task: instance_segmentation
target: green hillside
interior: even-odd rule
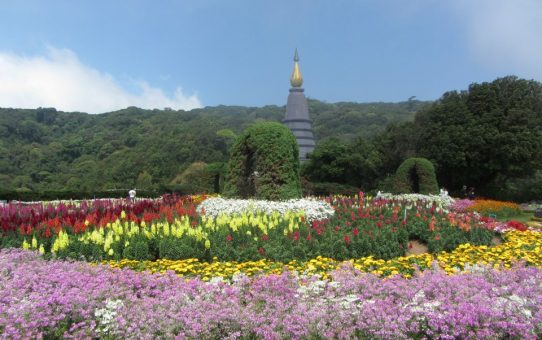
[[[0,191],[37,192],[57,191],[90,192],[117,189],[121,190],[135,186],[142,189],[159,189],[164,187],[193,162],[202,161],[207,163],[227,161],[230,140],[216,132],[226,129],[238,133],[257,120],[281,121],[285,107],[271,106],[260,107],[218,106],[186,111],[158,110],[145,110],[133,107],[118,111],[96,115],[73,112],[60,112],[50,108],[28,109],[0,109]],[[332,136],[347,141],[359,136],[371,137],[384,131],[388,123],[412,121],[416,112],[431,103],[414,100],[397,103],[338,103],[330,104],[314,100],[308,100],[316,138],[320,142]]]

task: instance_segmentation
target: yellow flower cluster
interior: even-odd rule
[[[40,243],[38,247],[38,242],[35,236],[32,237],[31,243],[27,243],[29,242],[25,239],[23,241],[22,248],[25,249],[34,249],[32,250],[38,249],[39,253],[44,254],[45,252],[44,245]]]
[[[164,273],[169,270],[173,271],[180,276],[197,277],[207,280],[213,277],[232,278],[235,274],[242,273],[248,276],[264,274],[280,274],[286,270],[306,275],[319,275],[325,279],[330,277],[330,272],[349,262],[354,268],[362,272],[372,273],[381,277],[386,277],[398,274],[410,279],[416,270],[424,270],[430,268],[434,265],[438,265],[448,273],[452,274],[462,271],[466,264],[478,264],[491,265],[497,268],[508,268],[514,263],[521,261],[533,266],[542,266],[542,232],[524,232],[514,231],[504,234],[505,242],[497,246],[491,247],[466,244],[460,246],[450,253],[442,252],[435,255],[429,254],[413,255],[395,258],[387,261],[373,258],[372,256],[342,262],[320,256],[309,261],[304,262],[292,261],[285,263],[264,260],[244,262],[221,262],[216,259],[212,263],[198,261],[198,259],[145,261],[124,260],[118,261],[104,261],[103,263],[116,268],[131,268],[137,270],[145,270],[155,273]]]
[[[519,231],[512,231],[504,234],[505,242],[497,246],[492,247],[482,246],[473,246],[469,244],[462,245],[450,253],[443,252],[438,254],[437,259],[440,266],[449,273],[460,271],[465,267],[465,264],[474,264],[491,265],[497,268],[503,267],[508,269],[515,263],[521,261],[532,266],[542,266],[542,233],[538,232],[527,231],[523,232]]]
[[[230,215],[222,214],[215,218],[203,215],[201,223],[204,229],[214,231],[229,227],[235,232],[245,228],[255,227],[259,229],[266,235],[270,229],[273,229],[280,224],[284,223],[288,224],[288,229],[284,231],[292,232],[300,227],[301,221],[304,214],[303,212],[297,212],[287,211],[284,215],[274,211],[271,215],[261,212],[247,211],[242,214]]]
[[[67,234],[64,230],[61,230],[57,236],[57,237],[53,243],[51,250],[51,251],[54,255],[58,250],[66,248],[69,244],[69,238]]]
[[[125,220],[126,214],[122,210],[121,218],[112,223],[108,223],[104,228],[97,228],[76,237],[80,242],[100,245],[109,256],[114,256],[112,245],[124,239],[129,239],[136,235],[141,235],[149,239],[171,236],[178,238],[190,237],[202,243],[209,250],[212,244],[208,238],[210,232],[216,231],[222,228],[231,228],[233,232],[242,232],[250,236],[255,228],[260,229],[263,234],[267,234],[269,230],[273,229],[280,225],[289,225],[284,230],[285,234],[299,228],[304,215],[304,212],[287,212],[281,215],[277,211],[270,215],[260,212],[246,212],[240,215],[229,216],[221,215],[217,218],[202,216],[202,222],[192,226],[188,216],[182,216],[175,219],[171,224],[167,221],[156,221],[148,226],[144,220],[138,224],[132,221]],[[68,235],[65,231],[60,231],[53,242],[51,253],[55,253],[68,247],[70,241]],[[24,238],[22,248],[30,249],[30,243]]]

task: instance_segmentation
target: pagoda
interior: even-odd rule
[[[312,122],[309,115],[307,101],[302,87],[303,79],[298,65],[299,59],[297,50],[296,48],[294,58],[294,67],[290,82],[291,86],[289,95],[287,101],[285,119],[284,117],[283,123],[290,128],[296,138],[299,149],[299,160],[302,162],[308,160],[307,154],[313,151],[315,147],[315,141],[312,128]]]

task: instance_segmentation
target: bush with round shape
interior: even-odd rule
[[[232,147],[228,169],[228,176],[223,193],[228,197],[255,198],[273,200],[281,200],[302,197],[299,173],[300,166],[299,159],[299,150],[295,137],[288,127],[276,122],[260,122],[249,127],[239,136]]]
[[[432,194],[436,194],[439,190],[434,167],[430,161],[424,158],[409,158],[402,163],[396,171],[395,180],[395,191],[398,193],[409,193]]]

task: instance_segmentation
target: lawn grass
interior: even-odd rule
[[[526,222],[530,221],[533,216],[534,218],[534,214],[535,213],[531,212],[522,211],[517,214],[511,215],[501,216],[497,215],[496,218],[498,220],[504,222],[508,221],[513,220],[521,222]]]

